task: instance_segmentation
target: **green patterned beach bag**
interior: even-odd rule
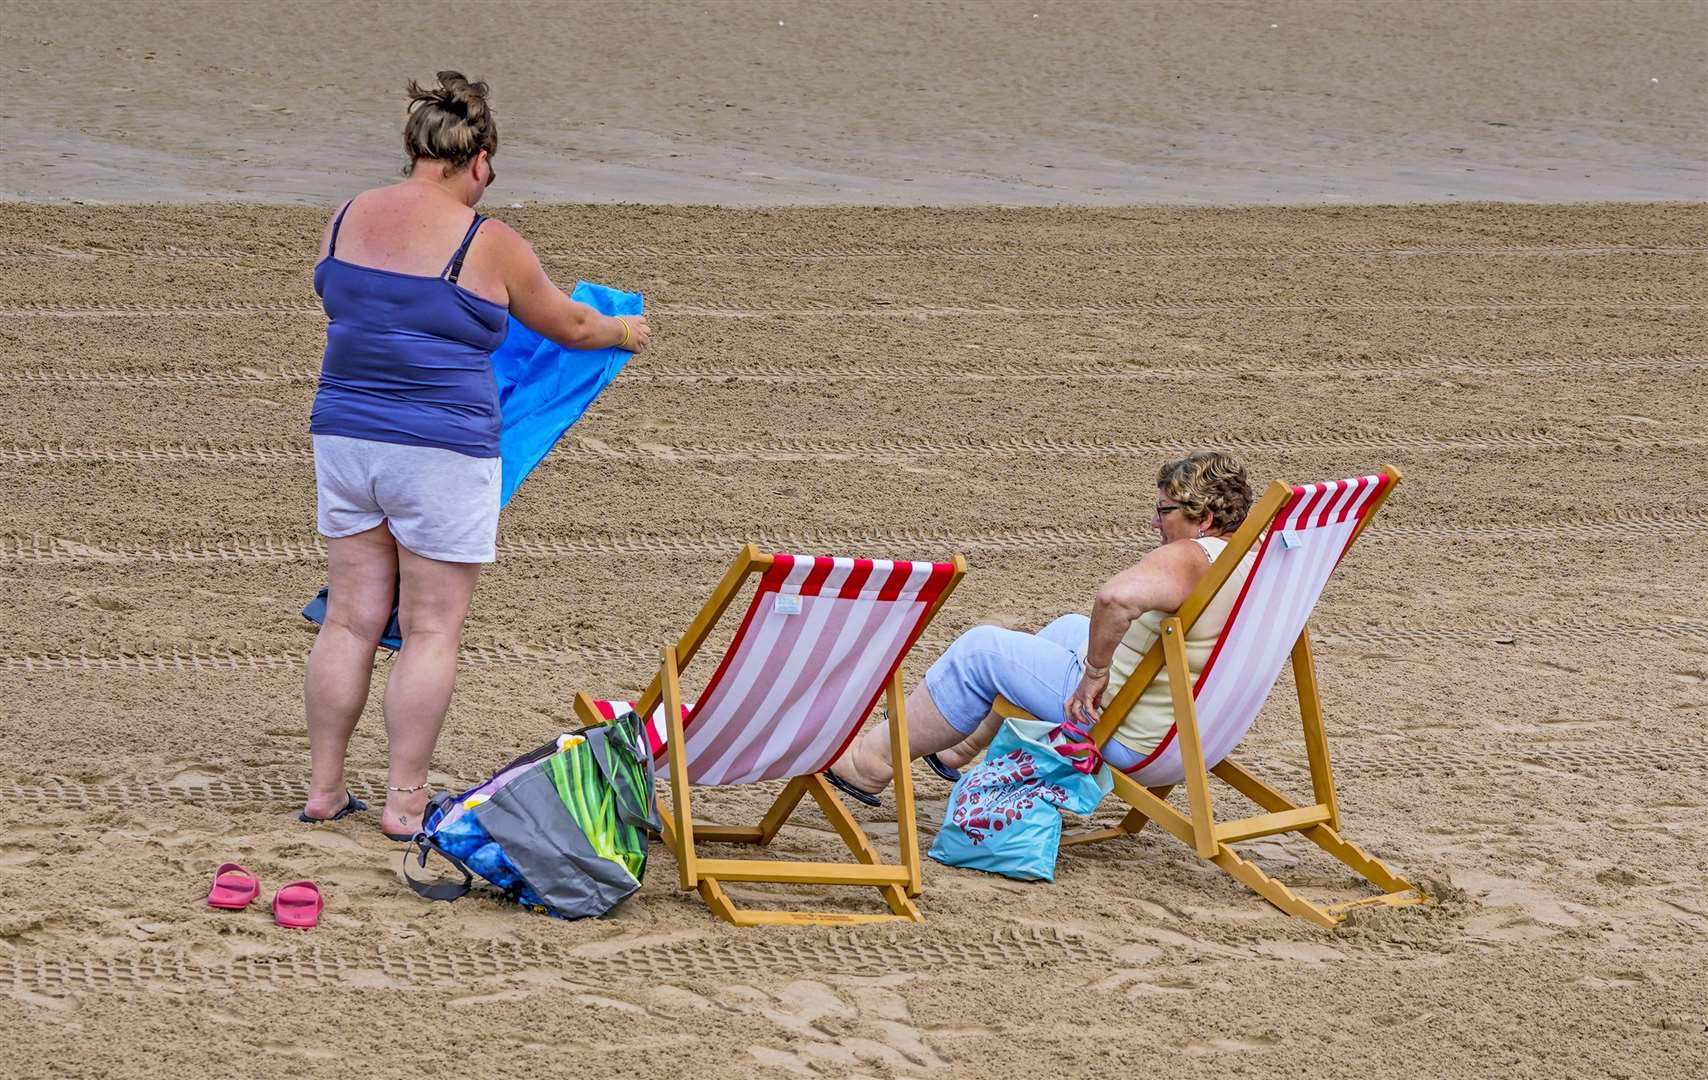
[[[468,893],[476,875],[493,885],[508,899],[539,912],[566,919],[603,915],[639,888],[645,872],[649,834],[657,830],[652,759],[640,719],[632,711],[609,722],[563,735],[510,763],[485,782],[458,795],[439,793],[430,805],[422,832],[416,838],[418,865],[425,868],[431,855],[441,856],[461,872],[462,882],[423,882],[408,876],[409,853],[405,857],[405,878],[416,892],[431,900],[452,900]]]

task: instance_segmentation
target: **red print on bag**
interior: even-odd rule
[[[1016,749],[995,760],[988,760],[979,766],[974,782],[966,784],[955,797],[950,812],[950,821],[962,830],[975,846],[1017,821],[1037,804],[1039,799],[1058,804],[1067,800],[1068,792],[1057,784],[1043,782],[1037,776],[1036,762],[1027,751]]]

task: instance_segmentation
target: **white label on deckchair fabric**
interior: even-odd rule
[[[802,609],[801,597],[797,594],[787,594],[779,593],[775,596],[774,607],[774,613],[781,615],[795,615],[801,613]]]
[[[1303,541],[1302,533],[1296,530],[1282,530],[1279,535],[1281,541],[1284,548],[1288,550],[1296,549],[1302,545]]]

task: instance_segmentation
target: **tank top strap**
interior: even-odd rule
[[[1221,537],[1199,537],[1194,540],[1202,549],[1211,563],[1215,562],[1227,545],[1227,540]]]
[[[485,219],[483,215],[477,213],[458,248],[442,273],[450,283],[456,284],[469,247],[476,233]]]
[[[346,202],[335,217],[329,241],[328,257],[335,255],[336,245],[343,218],[354,201],[353,199]]]

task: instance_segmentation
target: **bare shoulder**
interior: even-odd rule
[[[480,238],[490,254],[506,272],[530,270],[539,264],[530,244],[511,226],[494,218],[487,218],[480,229]]]
[[[481,235],[487,242],[505,250],[524,250],[531,251],[531,247],[523,237],[513,227],[502,221],[495,218],[487,217],[481,229]]]
[[[1207,566],[1210,560],[1207,552],[1194,539],[1184,538],[1161,545],[1148,554],[1141,562],[1150,562],[1160,567],[1182,568]]]

